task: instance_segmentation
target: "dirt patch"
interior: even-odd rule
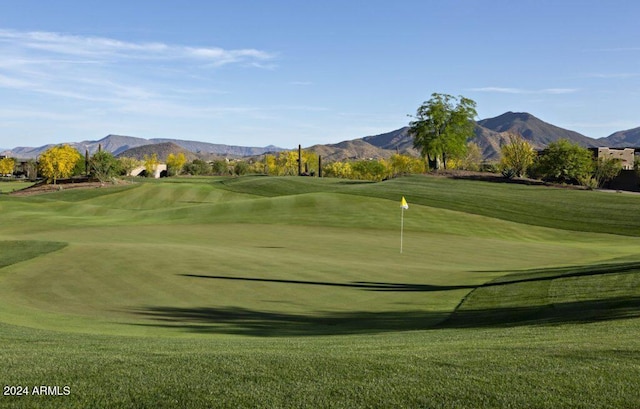
[[[109,182],[89,181],[74,182],[62,181],[56,184],[57,185],[41,183],[36,184],[27,188],[8,193],[11,196],[27,196],[36,195],[72,189],[91,189],[106,188],[130,184],[131,182],[118,180],[116,183]]]
[[[441,170],[427,173],[431,176],[442,177],[455,179],[474,180],[498,183],[506,183],[527,185],[546,186],[560,188],[580,190],[585,190],[586,188],[582,186],[553,183],[543,181],[535,179],[523,178],[514,178],[510,179],[505,177],[500,174],[484,172],[480,172],[456,170]]]

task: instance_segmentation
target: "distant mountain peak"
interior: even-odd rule
[[[562,139],[566,139],[585,147],[596,147],[600,144],[594,139],[570,130],[564,129],[546,122],[529,113],[523,112],[512,112],[510,111],[496,117],[484,119],[477,122],[478,125],[494,132],[503,133],[507,132],[520,135],[533,145],[534,148],[539,149],[546,147],[550,143]]]
[[[87,151],[91,154],[95,153],[99,149],[110,152],[115,155],[134,148],[166,142],[171,142],[185,150],[195,154],[210,155],[250,156],[262,154],[266,152],[275,152],[284,150],[273,145],[265,148],[255,147],[245,147],[175,139],[147,139],[122,135],[110,134],[97,141],[86,141],[75,143],[68,143],[83,154]],[[46,145],[37,148],[29,147],[18,147],[7,151],[7,155],[23,159],[34,159],[52,145]]]
[[[617,132],[605,138],[595,139],[583,135],[548,123],[529,113],[508,111],[498,116],[477,121],[472,141],[480,147],[486,160],[499,158],[500,147],[508,141],[507,133],[514,133],[520,135],[532,144],[535,149],[544,149],[548,144],[561,139],[566,139],[585,147],[640,147],[640,127]],[[122,135],[110,134],[97,141],[87,141],[69,144],[83,153],[87,150],[91,155],[100,148],[117,155],[129,149],[171,141],[182,149],[200,157],[223,156],[246,157],[255,156],[286,150],[270,145],[262,148],[234,146],[176,139],[161,138],[147,139]],[[406,126],[390,132],[368,136],[337,144],[317,145],[307,148],[316,152],[329,161],[350,158],[388,157],[395,152],[417,155],[417,151],[413,146],[413,137],[408,133],[409,127]],[[37,148],[18,147],[2,152],[8,156],[24,159],[34,158],[53,145],[49,144]],[[172,147],[168,150],[177,151],[176,145]],[[163,146],[155,146],[156,151]]]
[[[635,128],[616,132],[605,138],[600,139],[599,141],[606,141],[608,145],[612,146],[623,147],[640,147],[640,127]]]
[[[509,117],[521,120],[538,119],[531,114],[526,112],[517,112],[509,111],[499,116],[500,117],[505,117],[509,118]]]

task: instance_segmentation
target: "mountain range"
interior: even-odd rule
[[[608,137],[595,139],[570,130],[564,129],[543,121],[528,113],[507,112],[496,117],[476,121],[474,142],[479,146],[485,160],[498,159],[501,145],[508,142],[509,133],[519,134],[536,149],[543,149],[550,143],[564,138],[585,147],[597,147],[602,146],[618,148],[640,146],[640,127],[614,133]],[[83,153],[87,150],[91,155],[100,147],[118,156],[138,156],[142,150],[128,151],[134,148],[146,146],[145,152],[153,151],[152,145],[162,146],[165,151],[168,143],[174,144],[173,150],[181,149],[198,157],[225,156],[239,157],[256,156],[285,150],[274,146],[260,147],[244,147],[164,138],[147,139],[117,135],[109,135],[99,141],[87,141],[69,144]],[[341,142],[336,144],[316,145],[306,148],[319,154],[327,161],[362,158],[387,158],[396,152],[415,154],[419,153],[413,148],[413,139],[409,133],[409,127],[404,127],[390,132]],[[36,148],[19,147],[0,153],[4,155],[20,158],[34,158],[52,145],[46,145]]]
[[[130,150],[144,146],[172,143],[180,147],[186,152],[190,152],[198,156],[207,157],[212,155],[242,157],[260,155],[271,152],[276,152],[284,149],[273,146],[261,147],[248,147],[228,145],[194,141],[175,139],[159,138],[147,139],[136,137],[111,134],[97,141],[86,141],[68,144],[84,154],[87,150],[91,155],[100,149],[111,152],[115,156],[128,156],[122,154]],[[1,155],[25,159],[33,159],[48,149],[57,144],[49,144],[38,147],[18,147],[8,150],[0,152]]]

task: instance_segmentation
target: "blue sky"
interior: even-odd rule
[[[275,145],[288,148],[341,141],[391,131],[406,125],[419,105],[434,92],[462,95],[477,101],[478,119],[496,116],[508,111],[528,112],[543,120],[596,138],[640,126],[640,3],[631,1],[377,1],[326,0],[319,2],[275,0],[188,1],[1,0],[0,15],[0,148],[100,139],[110,133],[148,138],[163,137],[248,146]]]

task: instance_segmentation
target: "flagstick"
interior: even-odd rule
[[[400,247],[400,251],[401,255],[403,251],[403,229],[404,209],[405,211],[404,207],[401,207],[401,232]]]

